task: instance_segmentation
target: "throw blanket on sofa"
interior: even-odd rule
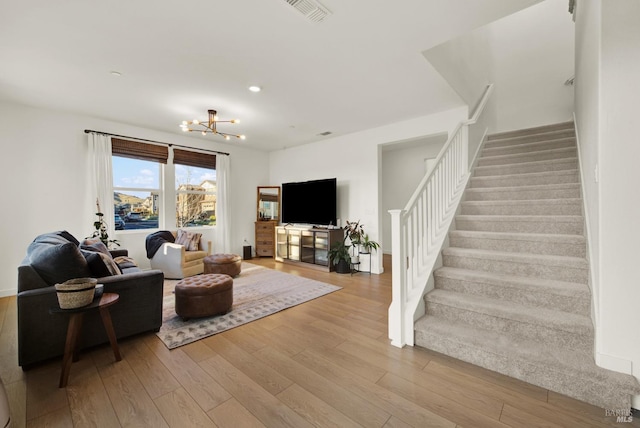
[[[153,258],[158,249],[166,242],[174,243],[175,239],[174,235],[169,231],[158,231],[147,236],[145,241],[147,257],[149,259]]]

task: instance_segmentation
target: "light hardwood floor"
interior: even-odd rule
[[[25,372],[17,365],[16,312],[15,297],[0,298],[0,372],[10,399],[13,427],[87,427],[92,426],[115,427],[304,427],[317,426],[348,427],[572,427],[639,426],[637,418],[633,424],[618,424],[601,409],[445,356],[417,348],[395,348],[388,344],[386,316],[391,294],[390,261],[385,259],[387,273],[380,275],[340,275],[284,265],[269,259],[253,259],[252,263],[338,285],[342,290],[251,323],[171,351],[152,333],[119,342],[123,360],[115,364],[109,345],[81,353],[81,360],[73,364],[67,389],[59,389],[60,359]]]

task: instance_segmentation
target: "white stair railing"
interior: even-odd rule
[[[415,320],[424,313],[423,296],[428,291],[427,284],[448,232],[469,177],[470,165],[468,160],[469,138],[469,127],[477,122],[492,92],[493,85],[488,85],[471,119],[458,124],[436,159],[433,169],[427,172],[403,210],[390,210],[391,218],[392,248],[392,301],[388,313],[389,337],[393,346],[414,345],[414,335],[413,328]],[[479,146],[474,157],[479,153]]]

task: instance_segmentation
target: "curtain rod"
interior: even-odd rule
[[[84,133],[94,133],[106,135],[115,137],[126,138],[141,141],[164,145],[169,147],[173,146],[183,148],[192,149],[215,153],[217,154],[229,156],[230,154],[226,152],[214,151],[216,150],[203,149],[192,147],[175,144],[166,143],[158,141],[140,138],[121,135],[98,131],[86,129],[85,128]]]

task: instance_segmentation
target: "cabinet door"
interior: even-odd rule
[[[288,259],[293,260],[299,261],[300,259],[301,230],[287,230],[288,244]]]
[[[301,255],[301,261],[309,263],[314,263],[314,232],[310,231],[301,231],[301,249],[300,247]]]
[[[314,249],[315,247],[314,256],[314,263],[319,265],[328,266],[328,254],[329,236],[327,232],[315,232],[315,238]]]
[[[287,233],[286,229],[278,227],[276,230],[276,260],[282,261],[289,258],[288,251],[288,244]]]

